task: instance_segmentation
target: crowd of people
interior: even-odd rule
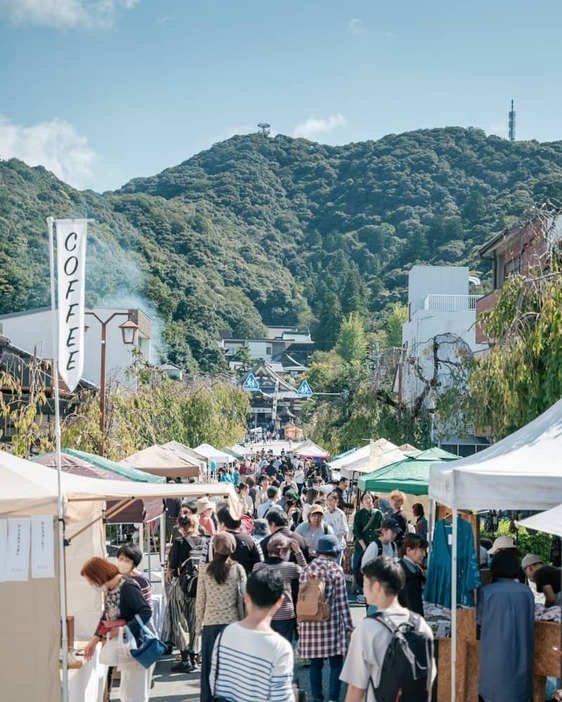
[[[421,503],[413,504],[411,521],[404,512],[405,495],[396,489],[386,500],[365,492],[357,503],[346,478],[331,479],[328,465],[265,452],[252,460],[217,472],[217,479],[234,483],[237,499],[214,504],[208,497],[171,505],[178,517],[168,521],[171,546],[166,564],[167,600],[162,638],[178,655],[170,670],[179,673],[200,672],[200,699],[237,702],[290,701],[300,699],[293,680],[295,657],[308,667],[313,702],[340,700],[342,682],[347,684],[346,702],[400,699],[404,702],[429,700],[436,673],[432,631],[424,619],[423,595],[428,544],[428,523]],[[534,599],[525,576],[545,595],[547,607],[560,602],[560,572],[528,553],[520,563],[515,544],[501,540],[490,547],[492,584],[483,588],[478,599],[477,618],[481,631],[480,702],[528,702],[531,698],[534,619]],[[106,588],[105,614],[85,653],[90,656],[98,640],[108,634],[103,620],[124,619],[128,622],[138,613],[145,624],[150,618],[150,585],[136,569],[141,551],[130,545],[119,551],[117,567],[96,558],[85,564],[82,573],[93,586]],[[149,699],[150,671],[130,669],[121,679],[121,701],[142,702]],[[399,672],[388,673],[387,655],[399,631],[415,642],[415,670],[402,660]],[[354,630],[347,582],[352,574],[356,604],[365,606],[365,617]],[[324,665],[328,666],[327,691],[323,684]],[[139,626],[132,625],[133,635],[140,636]]]

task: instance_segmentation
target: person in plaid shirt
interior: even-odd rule
[[[353,629],[343,569],[335,562],[341,550],[340,542],[332,533],[319,538],[316,551],[318,556],[301,572],[300,581],[301,588],[308,578],[322,578],[325,584],[325,598],[331,609],[330,619],[324,622],[304,621],[299,623],[299,653],[301,657],[310,659],[310,685],[314,702],[323,702],[324,698],[322,688],[322,671],[325,659],[328,659],[330,667],[329,701],[339,700],[341,684],[339,677],[342,669],[349,637]]]

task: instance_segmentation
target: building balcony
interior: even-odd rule
[[[477,302],[481,296],[477,295],[438,294],[430,294],[425,297],[423,309],[431,311],[455,312],[476,311]]]

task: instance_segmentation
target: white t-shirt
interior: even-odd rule
[[[376,702],[373,686],[377,687],[380,682],[380,675],[385,655],[392,636],[390,631],[382,624],[375,619],[367,618],[360,621],[351,638],[345,662],[340,676],[341,680],[358,688],[366,691],[365,702]],[[392,618],[393,622],[398,625],[409,620],[410,611],[402,607],[379,610]],[[433,638],[432,630],[422,618],[420,628],[427,633],[429,638]],[[432,671],[432,679],[435,680],[436,670],[435,662],[433,662]],[[369,682],[372,678],[373,685]]]
[[[267,699],[273,702],[293,702],[294,698],[292,685],[293,671],[293,649],[289,642],[276,632],[264,632],[246,628],[238,622],[226,627],[220,640],[219,662],[215,689],[215,673],[217,657],[217,644],[215,643],[212,659],[211,672],[209,677],[211,689],[215,696],[223,697],[234,702],[262,702]]]
[[[377,541],[375,540],[368,546],[363,555],[361,561],[361,566],[362,568],[380,555],[385,556],[388,556],[394,559],[398,558],[396,545],[394,542],[384,543],[381,542],[382,548],[382,553],[379,555],[379,549]]]

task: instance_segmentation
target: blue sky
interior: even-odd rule
[[[255,131],[258,121],[270,121],[273,131],[331,144],[343,144],[411,130],[454,125],[477,127],[507,137],[507,114],[512,96],[518,113],[517,139],[562,140],[562,47],[551,27],[562,27],[561,0],[472,0],[471,4],[439,0],[387,2],[380,0],[91,0],[0,0],[0,158],[18,157],[32,165],[43,164],[73,186],[101,191],[117,188],[133,177],[153,175],[236,133]]]

